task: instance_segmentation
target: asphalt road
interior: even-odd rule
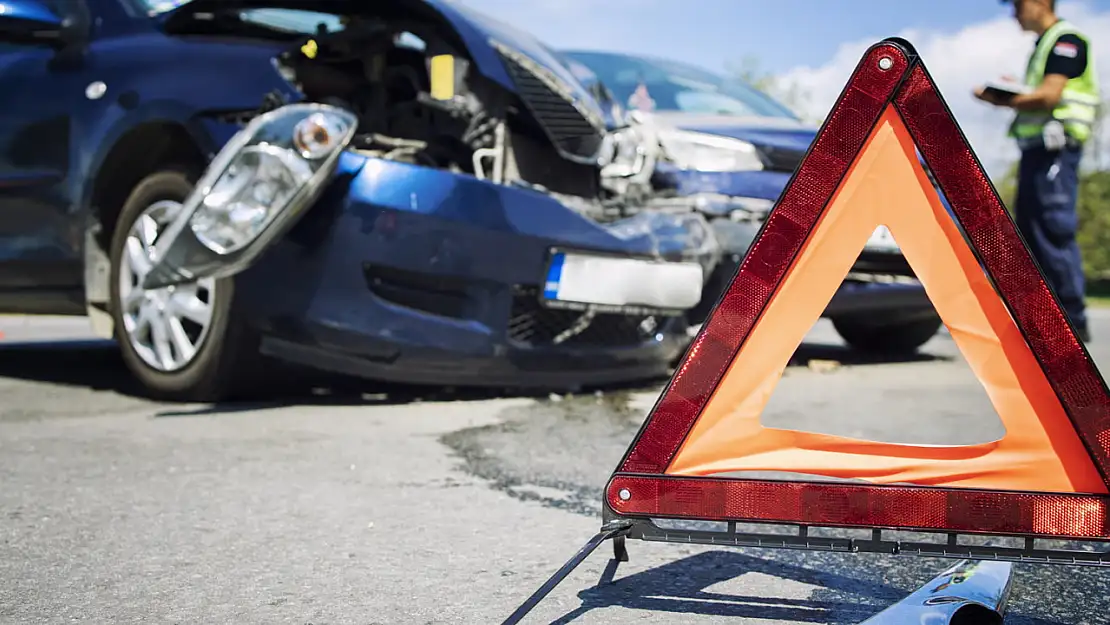
[[[322,389],[275,380],[275,401],[266,405],[192,406],[157,404],[138,397],[111,345],[87,341],[83,320],[0,318],[0,521],[0,623],[466,623],[499,623],[597,529],[601,488],[659,391],[659,386],[575,397],[494,398],[362,385]],[[727,549],[630,542],[631,561],[621,565],[611,583],[600,584],[610,553],[600,549],[533,612],[531,623],[726,623],[735,624],[858,623],[928,580],[952,562],[900,557]],[[986,397],[948,339],[940,335],[914,363],[855,362],[822,322],[799,351],[768,407],[767,423],[892,441],[963,443],[995,438],[1002,429]],[[1110,573],[1078,568],[1021,566],[1008,623],[1018,625],[1110,623]],[[1110,312],[1096,311],[1092,350],[1104,369],[1110,361]]]

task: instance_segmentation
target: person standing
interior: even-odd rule
[[[974,96],[988,103],[1013,109],[1016,114],[1009,133],[1021,150],[1015,211],[1017,226],[1083,343],[1091,341],[1085,306],[1085,281],[1077,238],[1078,216],[1076,208],[1079,184],[1079,167],[1084,145],[1091,136],[1101,100],[1099,84],[1089,38],[1055,13],[1055,0],[1001,0],[1014,5],[1014,15],[1023,30],[1039,36],[1028,63],[1024,82],[1027,92],[1007,97],[999,92],[979,87]]]

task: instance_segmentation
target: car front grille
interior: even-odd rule
[[[556,148],[563,154],[573,159],[593,159],[602,145],[605,131],[605,122],[599,116],[592,113],[583,105],[575,104],[573,98],[566,88],[560,88],[562,82],[547,70],[524,55],[501,44],[495,44],[511,77],[518,89],[521,98]]]
[[[660,317],[554,309],[546,307],[539,300],[538,287],[518,287],[513,298],[508,330],[508,336],[512,341],[534,347],[568,346],[587,347],[630,347],[649,341],[667,320]]]

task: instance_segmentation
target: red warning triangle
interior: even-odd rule
[[[607,485],[606,504],[612,517],[736,521],[1073,538],[1110,539],[1110,394],[923,64],[908,44],[891,38],[868,49],[729,286]],[[982,383],[1008,431],[1000,441],[966,446],[899,445],[763,427],[758,419],[790,357],[847,274],[871,233],[881,224],[889,228],[963,354]],[[780,471],[865,481],[849,483],[729,478],[725,473],[753,471]],[[959,223],[948,215],[914,150],[920,150]]]

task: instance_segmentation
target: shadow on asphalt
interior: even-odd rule
[[[159,416],[194,416],[239,412],[290,405],[393,405],[424,401],[477,401],[498,398],[537,398],[549,396],[548,390],[519,390],[500,388],[453,388],[386,384],[309,371],[275,367],[272,388],[276,390],[263,401],[241,400],[181,411],[165,410]],[[147,398],[143,389],[128,372],[113,342],[104,340],[0,342],[0,377],[112,392],[141,399]],[[790,366],[807,366],[816,361],[831,361],[854,366],[942,359],[930,354],[917,354],[908,358],[885,358],[859,354],[839,345],[806,343],[798,347],[790,362]],[[655,389],[667,382],[666,378],[602,387],[585,386],[578,392],[637,390]]]
[[[865,603],[891,604],[904,598],[905,592],[888,586],[863,582],[831,573],[758,558],[732,551],[713,551],[678,559],[664,565],[612,581],[616,561],[611,559],[598,585],[578,593],[583,605],[552,622],[560,625],[570,623],[592,610],[612,607],[666,613],[697,614],[761,620],[838,625],[857,624],[882,609]],[[749,573],[758,573],[822,588],[839,590],[852,596],[830,599],[796,599],[733,595],[709,590],[713,586]]]
[[[571,623],[592,610],[611,608],[651,611],[659,613],[691,614],[760,620],[837,625],[856,625],[906,597],[914,589],[901,589],[852,577],[747,555],[740,552],[723,550],[706,552],[675,560],[664,565],[614,580],[614,576],[618,571],[615,560],[610,560],[597,585],[578,593],[582,605],[554,620],[553,624],[563,625]],[[749,573],[755,573],[817,587],[809,599],[798,599],[736,595],[712,591],[712,587]],[[1006,616],[1006,625],[1067,625],[1060,622],[1011,613]]]

